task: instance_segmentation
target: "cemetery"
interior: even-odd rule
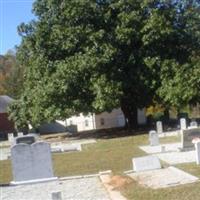
[[[157,195],[161,197],[157,199],[184,199],[186,192],[194,187],[199,189],[200,185],[199,181],[200,175],[199,169],[200,159],[200,130],[197,124],[188,126],[184,123],[184,119],[180,119],[180,129],[164,132],[162,126],[162,122],[156,123],[155,130],[149,130],[148,134],[144,132],[134,136],[129,134],[125,137],[122,129],[118,134],[107,136],[103,135],[95,138],[73,138],[65,136],[63,132],[60,136],[42,136],[34,134],[23,135],[21,132],[15,138],[10,132],[7,143],[2,142],[0,148],[0,166],[2,170],[0,172],[0,188],[3,199],[11,199],[30,198],[30,192],[34,187],[35,192],[31,193],[33,198],[42,199],[71,199],[79,198],[123,200],[136,199],[155,199]],[[192,190],[194,199],[198,199],[198,189]],[[79,188],[79,192],[77,193],[74,187]],[[115,177],[119,177],[114,182],[112,181]],[[173,193],[169,192],[173,189]],[[23,192],[23,196],[19,195]]]
[[[200,0],[194,0],[140,0],[136,1],[118,0],[77,0],[73,1],[41,0],[2,0],[0,4],[1,9],[0,22],[0,125],[0,200],[179,200],[200,200],[200,55]]]

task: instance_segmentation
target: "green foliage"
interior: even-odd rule
[[[22,116],[28,116],[31,123],[36,126],[42,122],[57,119],[61,119],[80,112],[96,112],[109,111],[116,107],[121,107],[130,125],[136,125],[136,109],[150,105],[153,99],[160,99],[168,104],[179,105],[188,100],[191,93],[185,94],[184,98],[179,98],[180,92],[186,90],[178,83],[183,80],[182,74],[191,66],[193,55],[197,58],[199,48],[198,29],[196,22],[199,17],[198,9],[200,5],[195,2],[159,0],[114,0],[110,1],[104,0],[76,0],[72,1],[56,0],[38,0],[34,3],[33,10],[38,20],[27,24],[22,23],[18,30],[22,37],[22,41],[17,54],[21,64],[26,65],[24,90],[21,99],[21,112],[27,112]],[[197,79],[191,80],[191,84],[199,83]],[[174,84],[178,87],[172,92]],[[198,66],[199,59],[196,59],[196,66]],[[195,38],[197,43],[193,44]]]
[[[7,54],[3,56],[0,56],[0,95],[6,95],[10,96],[15,99],[19,98],[22,91],[24,69],[24,67],[20,65],[19,64],[16,59],[15,52],[10,50],[9,50]]]

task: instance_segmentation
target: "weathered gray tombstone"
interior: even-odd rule
[[[8,133],[8,140],[11,144],[14,140],[14,134],[12,133]]]
[[[160,161],[159,161],[158,157],[151,155],[152,156],[147,156],[135,158],[132,159],[133,165],[133,170],[136,172],[145,171],[149,170],[160,169],[161,167]]]
[[[191,129],[186,129],[181,131],[181,143],[182,149],[180,150],[187,150],[192,149],[194,148],[194,144],[192,142],[193,139],[198,138],[200,137],[200,128],[193,128]]]
[[[49,178],[53,177],[52,159],[51,156],[51,149],[49,144],[44,142],[36,142],[31,145],[32,149],[32,156],[34,160],[33,165],[34,179]]]
[[[17,137],[21,137],[24,136],[23,133],[24,132],[18,132],[17,135]]]
[[[19,143],[28,144],[34,144],[32,143],[36,142],[36,137],[32,135],[24,135],[26,136],[16,137],[14,143],[15,144],[21,144]]]
[[[162,122],[161,121],[157,121],[156,124],[157,133],[159,134],[163,133],[163,129]]]
[[[153,146],[159,145],[159,138],[157,132],[155,130],[151,130],[149,133],[149,137],[150,145]]]
[[[24,181],[33,179],[32,161],[31,148],[31,146],[26,144],[16,144],[18,145],[14,145],[11,149],[11,157],[13,174],[13,178],[15,182],[22,181]]]
[[[200,163],[200,141],[199,141],[195,143],[196,157],[196,164],[199,165]]]
[[[180,126],[181,130],[187,129],[186,120],[185,118],[181,118],[180,121]]]
[[[12,184],[20,184],[20,182],[34,181],[48,179],[46,180],[55,179],[53,172],[51,155],[50,146],[48,143],[42,142],[38,142],[31,144],[27,144],[21,143],[14,145],[11,149],[11,157],[13,176],[13,180]]]

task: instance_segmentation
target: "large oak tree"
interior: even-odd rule
[[[23,41],[18,50],[18,58],[25,67],[26,65],[24,91],[19,102],[13,105],[11,117],[19,124],[30,122],[37,127],[41,122],[70,116],[79,113],[110,111],[116,107],[121,107],[127,119],[129,126],[134,127],[137,123],[137,109],[147,106],[157,99],[170,104],[166,94],[167,78],[173,77],[173,66],[181,67],[185,64],[190,63],[188,59],[196,50],[191,42],[197,37],[187,25],[196,26],[196,21],[199,16],[199,9],[198,1],[158,0],[36,0],[33,6],[33,11],[38,19],[27,24],[22,23],[18,29]]]

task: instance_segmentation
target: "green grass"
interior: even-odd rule
[[[123,175],[123,171],[132,169],[132,158],[135,157],[145,155],[145,152],[141,151],[138,147],[140,145],[144,145],[148,144],[148,135],[137,135],[111,139],[99,139],[97,143],[92,144],[84,145],[82,152],[66,153],[53,154],[53,162],[55,175],[61,177],[66,176],[88,174],[97,173],[104,170],[112,170],[114,174]],[[133,181],[133,182],[127,185],[120,189],[124,196],[125,196],[130,200],[189,200],[187,199],[200,200],[200,183],[196,183],[173,187],[166,189],[157,189],[157,190],[146,188],[140,185]],[[11,169],[11,165],[10,161],[0,161],[0,183],[8,183],[12,180]],[[193,163],[191,164],[185,164],[177,165],[177,167],[199,177],[200,177],[200,167]],[[174,137],[168,137],[160,139],[161,143],[177,142],[180,141],[180,138]]]

